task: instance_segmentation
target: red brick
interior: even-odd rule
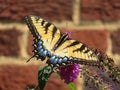
[[[11,56],[18,56],[19,54],[20,49],[18,39],[20,35],[20,31],[19,33],[17,30],[0,30],[0,55]]]
[[[85,0],[81,0],[82,6],[83,7],[94,7],[99,8],[100,6],[101,1],[99,0],[89,0],[91,1]]]
[[[22,20],[22,19],[25,15],[34,14],[32,15],[37,15],[44,18],[48,19],[57,20],[55,19],[60,20],[64,19],[68,20],[71,20],[72,18],[72,9],[73,11],[72,6],[73,8],[72,0],[63,0],[65,1],[57,0],[45,0],[47,1],[41,0],[8,0],[4,1],[0,0],[0,13],[1,11],[0,18],[2,20],[13,20],[18,21]]]
[[[71,89],[67,87],[67,85],[59,78],[60,77],[55,75],[55,74],[53,74],[50,79],[49,79],[47,84],[45,88],[45,90],[50,90],[48,89],[55,90],[71,90]]]
[[[86,0],[82,0],[81,3],[81,8],[80,6],[81,10],[81,15],[80,16],[82,20],[116,20],[120,19],[120,0],[88,0],[90,1]]]
[[[29,33],[28,40],[28,49],[27,47],[28,53],[31,55],[35,53],[32,52],[34,48],[33,48],[32,44],[33,46],[33,39],[34,39],[31,33]]]
[[[25,90],[26,87],[30,85],[30,86],[32,85],[36,85],[37,81],[37,72],[38,66],[31,66],[33,65],[29,66],[24,66],[10,65],[1,65],[0,68],[0,78],[1,76],[0,81],[0,88],[3,90],[17,90],[15,89],[20,90]]]
[[[27,86],[36,86],[37,84],[37,75],[39,66],[37,65],[25,65],[27,66],[23,65],[1,65],[0,68],[0,90],[26,90]],[[48,89],[55,90],[70,90],[61,80],[57,75],[53,74],[49,79],[47,84],[45,88],[45,90],[50,90]]]
[[[111,0],[111,3],[113,3],[113,6],[116,8],[120,8],[120,1],[118,0]]]
[[[107,44],[108,32],[105,30],[72,30],[62,29],[61,28],[62,32],[66,32],[66,31],[71,33],[72,38],[81,42],[86,43],[84,44],[88,45],[88,47],[101,50],[101,51],[105,52],[107,48]],[[29,45],[28,43],[29,47],[28,45],[29,48],[28,49],[31,55],[32,53],[33,48],[32,45],[33,41],[31,40],[34,38],[30,37],[29,38],[29,43],[28,41]]]
[[[120,55],[120,30],[113,32],[111,36],[112,42],[112,52],[115,53],[119,53]]]

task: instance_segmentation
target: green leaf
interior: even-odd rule
[[[76,90],[76,88],[74,84],[75,83],[70,83],[66,85],[72,90]]]
[[[40,90],[44,90],[44,88],[48,80],[48,79],[52,73],[52,70],[50,66],[43,66],[39,68],[38,75],[38,83]]]

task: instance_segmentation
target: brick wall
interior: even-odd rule
[[[35,86],[37,83],[37,75],[38,65],[43,65],[43,62],[37,61],[34,60],[29,63],[26,63],[26,61],[30,56],[32,53],[32,38],[27,27],[23,22],[22,18],[26,15],[33,14],[41,17],[51,21],[52,22],[64,32],[67,31],[71,32],[72,38],[73,38],[82,42],[86,44],[90,47],[95,48],[107,53],[108,55],[114,59],[116,64],[120,66],[120,0],[0,0],[0,90],[26,90],[27,86]],[[69,90],[65,84],[54,75],[52,75],[49,81],[45,90],[47,90],[50,88],[53,90]],[[79,78],[76,82],[77,88],[77,90],[83,90],[83,85],[82,79]]]

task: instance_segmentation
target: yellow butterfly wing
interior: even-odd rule
[[[56,54],[63,57],[66,56],[70,57],[79,58],[85,60],[93,60],[97,61],[99,59],[97,57],[91,49],[84,44],[75,40],[69,39],[65,41],[61,46],[56,49],[55,54]]]
[[[43,40],[43,46],[47,49],[52,52],[52,49],[57,42],[60,38],[61,37],[61,33],[59,29],[58,29],[52,24],[46,21],[41,18],[40,18],[36,16],[30,15],[26,17],[26,21],[29,27],[30,28],[33,35],[34,37],[34,34],[33,30],[37,30],[35,31],[36,33],[35,34],[38,33],[41,37],[42,42]]]

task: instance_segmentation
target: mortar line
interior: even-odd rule
[[[80,23],[80,0],[74,0],[73,5],[73,14],[72,19],[73,17],[73,22],[76,26],[77,25]]]

